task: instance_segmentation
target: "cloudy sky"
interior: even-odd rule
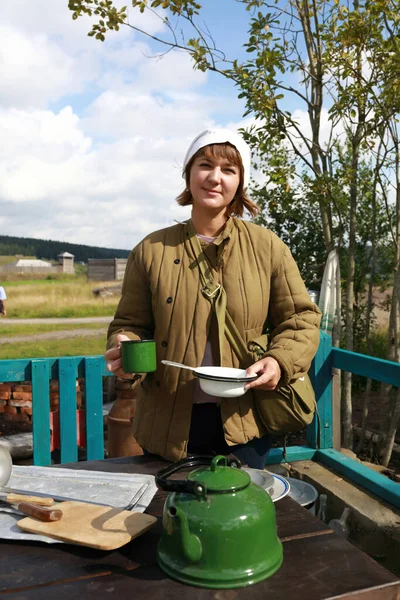
[[[189,58],[184,53],[170,52],[161,59],[147,58],[156,54],[148,40],[126,28],[109,35],[104,44],[86,36],[91,23],[87,17],[73,21],[66,0],[14,0],[3,3],[0,30],[0,138],[0,234],[41,238],[100,246],[130,249],[148,232],[188,217],[189,211],[176,205],[174,198],[182,189],[181,167],[184,154],[192,138],[208,126],[225,126],[233,128],[243,125],[241,118],[244,108],[233,85],[217,76],[194,71]],[[231,0],[218,0],[218,12],[213,0],[208,0],[215,34],[229,51],[237,49],[245,35],[248,18],[242,19],[244,7],[233,8]],[[151,15],[140,17],[131,11],[130,19],[151,33],[162,35],[160,20]],[[230,29],[226,30],[228,4],[230,8]]]

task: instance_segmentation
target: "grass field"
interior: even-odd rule
[[[3,319],[0,323],[0,342],[2,337],[13,337],[16,339],[20,337],[44,333],[56,331],[60,332],[64,331],[84,329],[98,329],[107,327],[107,323],[80,323],[68,325],[68,323],[64,324],[27,324],[23,323],[13,324],[7,324],[7,320]]]
[[[4,325],[4,320],[0,326],[0,340],[5,337],[13,337],[16,342],[0,344],[0,359],[31,358],[53,357],[60,356],[82,356],[90,354],[103,354],[105,349],[106,337],[104,329],[108,325],[104,323],[62,324],[47,324],[31,325],[27,324],[9,325]],[[104,330],[97,335],[85,336],[85,335],[73,338],[62,338],[62,331],[80,330],[86,329],[95,330],[100,329]],[[49,339],[26,341],[18,342],[18,338],[38,334],[50,332],[60,332],[60,339]]]
[[[7,294],[7,318],[40,318],[106,316],[114,314],[119,298],[115,296],[102,299],[93,295],[92,289],[109,284],[100,282],[88,282],[85,277],[80,278],[76,277],[68,280],[61,278],[53,280],[20,280],[7,282],[4,286]]]
[[[39,279],[39,278],[32,279],[31,275],[24,277],[21,276],[18,280],[12,279],[6,280],[1,274],[0,278],[3,282],[3,285],[6,287],[10,286],[14,287],[34,285],[48,285],[65,283],[72,282],[77,282],[81,280],[86,282],[86,277],[77,277],[73,275],[63,274],[58,274],[54,276],[47,276]]]
[[[113,282],[88,282],[85,276],[74,276],[62,274],[55,277],[32,279],[19,277],[7,282],[2,282],[7,294],[7,317],[0,321],[0,337],[14,337],[16,342],[0,344],[0,359],[32,358],[68,356],[102,355],[105,349],[106,335],[103,331],[97,335],[63,338],[62,331],[86,329],[94,330],[107,327],[106,323],[62,324],[12,324],[12,319],[49,318],[63,318],[109,316],[111,320],[120,297],[114,296],[103,299],[93,295],[92,289],[116,284]],[[61,338],[18,342],[18,337],[45,333],[59,330]]]
[[[105,350],[106,338],[105,334],[100,334],[96,336],[87,337],[29,342],[6,344],[0,344],[0,360],[7,359],[30,358],[40,358],[66,356],[78,356],[103,355]]]

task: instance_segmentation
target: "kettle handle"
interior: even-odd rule
[[[203,495],[206,491],[205,485],[198,481],[182,480],[169,480],[168,477],[174,473],[182,469],[194,466],[206,465],[210,465],[215,456],[207,455],[192,455],[178,461],[161,470],[156,474],[155,479],[157,486],[166,491],[171,492],[186,493],[194,495]],[[239,460],[235,458],[226,457],[227,465],[233,467],[240,468],[241,464]]]

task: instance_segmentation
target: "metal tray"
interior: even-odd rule
[[[49,497],[53,494],[60,495],[83,501],[90,500],[109,505],[116,508],[127,509],[137,512],[144,512],[154,496],[157,490],[154,476],[142,474],[114,473],[96,471],[28,466],[21,466],[15,465],[12,470],[12,474],[7,486],[34,492],[46,493]],[[62,543],[64,542],[43,536],[23,532],[15,525],[22,515],[12,507],[0,506],[0,538],[5,539],[37,541],[49,543]]]

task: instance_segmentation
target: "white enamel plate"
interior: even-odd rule
[[[290,484],[288,480],[281,476],[267,471],[255,469],[246,468],[242,469],[248,472],[253,482],[261,486],[270,496],[274,503],[289,494],[290,489]]]
[[[274,484],[273,488],[269,492],[272,500],[275,502],[283,498],[289,493],[290,489],[290,485],[288,481],[283,477],[276,474],[272,474],[274,479]]]

